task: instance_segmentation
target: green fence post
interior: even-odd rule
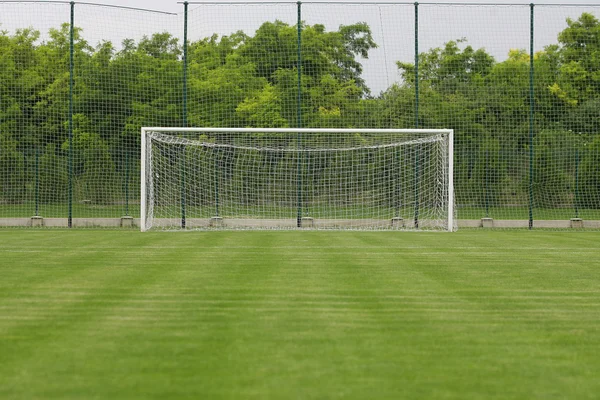
[[[124,187],[125,191],[125,216],[129,216],[129,149],[126,149],[125,156],[125,183]]]
[[[419,53],[419,48],[418,44],[419,34],[419,16],[418,12],[419,2],[414,2],[414,17],[415,23],[414,42],[415,52],[414,56],[415,62],[415,128],[419,129]],[[419,214],[420,210],[419,197],[420,170],[419,161],[419,151],[417,146],[415,157],[415,185],[414,190],[415,194],[414,203],[414,222],[415,228],[419,228]]]
[[[579,204],[579,166],[580,162],[579,149],[576,149],[575,154],[575,195],[574,204],[575,214],[575,218],[579,218],[578,206]]]
[[[70,51],[69,74],[69,91],[68,126],[68,138],[69,142],[68,163],[68,228],[72,227],[73,188],[73,100],[74,78],[74,12],[75,2],[71,0],[70,5]]]
[[[187,128],[187,57],[188,43],[187,39],[188,17],[188,1],[183,2],[184,8],[183,57],[183,61],[182,72],[183,76],[182,89],[182,126]],[[186,202],[185,179],[185,157],[186,159],[185,147],[182,146],[181,152],[180,179],[181,215],[181,226],[184,230],[186,226]]]
[[[402,174],[401,167],[401,162],[400,149],[396,147],[395,153],[396,169],[395,167],[397,176],[394,180],[394,185],[395,201],[393,205],[395,209],[394,218],[400,218],[401,200],[401,178]]]
[[[183,49],[183,88],[183,108],[182,113],[183,127],[187,127],[187,100],[188,95],[187,78],[187,73],[188,61],[187,59],[188,53],[188,3],[186,0],[183,4],[184,6],[184,16]]]
[[[533,210],[534,196],[533,192],[534,178],[534,124],[535,118],[534,111],[535,113],[534,84],[534,5],[532,2],[530,5],[530,83],[530,112],[529,135],[529,225],[529,229],[533,229]]]
[[[485,181],[485,217],[489,219],[489,190],[490,192],[489,183],[489,149],[486,149],[485,157],[486,157],[484,177]]]
[[[219,190],[218,160],[217,156],[218,154],[219,149],[217,147],[215,150],[215,158],[213,162],[214,164],[214,175],[213,177],[214,181],[214,185],[215,207],[215,213],[214,217],[219,217],[220,215],[220,205]]]
[[[39,162],[39,145],[36,145],[35,154],[35,212],[34,216],[39,216]]]
[[[297,128],[302,128],[302,112],[301,108],[302,102],[302,89],[301,85],[302,73],[302,51],[301,47],[302,41],[301,1],[297,1],[297,84],[298,88],[297,99]],[[303,157],[301,152],[298,157],[297,166],[297,227],[301,228],[302,224],[302,161]],[[302,135],[299,131],[297,134],[297,146],[300,150],[302,146]]]
[[[419,129],[419,24],[418,9],[419,3],[415,1],[414,6],[414,22],[415,26],[414,37],[414,48],[415,52],[414,56],[415,64],[415,121],[415,128]]]

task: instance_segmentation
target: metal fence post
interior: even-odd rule
[[[68,155],[68,228],[72,227],[73,191],[73,112],[73,101],[74,79],[74,14],[75,2],[71,0],[70,5],[70,53],[69,76],[69,100],[68,123],[69,150]]]
[[[530,106],[529,140],[529,225],[528,223],[529,229],[533,229],[533,215],[534,195],[533,191],[534,179],[534,126],[535,117],[534,80],[534,5],[532,2],[530,5],[530,72],[529,76],[530,80],[529,84]]]

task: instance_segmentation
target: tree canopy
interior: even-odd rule
[[[377,46],[369,25],[359,22],[328,31],[324,25],[302,25],[301,61],[298,57],[297,27],[278,21],[265,22],[252,34],[240,31],[224,36],[214,35],[189,43],[187,66],[187,124],[191,126],[276,127],[338,127],[414,128],[416,120],[420,128],[454,128],[457,136],[457,185],[465,195],[459,201],[483,201],[483,195],[500,204],[525,193],[523,170],[514,167],[528,157],[531,96],[529,58],[527,51],[515,48],[500,62],[483,48],[475,49],[465,39],[449,40],[441,46],[419,53],[419,113],[416,117],[415,63],[397,61],[400,80],[380,93],[372,94],[361,64]],[[76,27],[73,120],[74,150],[78,156],[73,171],[86,183],[98,168],[105,172],[105,179],[116,181],[139,151],[139,130],[141,126],[183,126],[183,44],[168,32],[158,32],[137,41],[128,39],[118,44],[105,41],[92,45],[85,40],[85,32]],[[69,76],[69,25],[50,30],[48,40],[40,41],[40,32],[26,27],[11,34],[0,31],[0,171],[0,198],[19,202],[33,177],[24,166],[34,155],[62,170],[53,176],[56,186],[64,188],[64,171],[68,150]],[[584,12],[577,20],[567,19],[567,26],[558,36],[556,42],[534,56],[535,144],[544,149],[536,154],[536,189],[543,192],[545,183],[559,178],[562,187],[573,187],[573,154],[578,150],[586,178],[582,188],[587,206],[600,207],[597,164],[600,132],[600,23],[593,15]],[[110,196],[111,190],[90,189],[88,182],[80,189],[95,192],[97,197]],[[552,200],[557,203],[572,201],[569,188]],[[481,182],[493,175],[494,179],[484,194]],[[24,182],[21,189],[15,189],[15,179]],[[300,82],[297,68],[301,64]]]

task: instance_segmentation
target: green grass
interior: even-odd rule
[[[600,232],[488,231],[468,230],[451,233],[345,232],[228,232],[146,233],[100,230],[0,230],[0,398],[5,399],[430,399],[598,399],[600,385]]]

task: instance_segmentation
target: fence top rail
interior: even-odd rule
[[[271,5],[316,4],[349,5],[418,5],[453,6],[493,6],[497,7],[516,6],[524,7],[537,6],[578,7],[598,7],[600,4],[596,3],[533,3],[505,3],[483,2],[426,2],[388,1],[382,0],[373,2],[366,0],[333,1],[329,0],[287,1],[282,0],[266,1],[255,0],[223,1],[208,0],[202,1],[178,2],[178,4],[203,5],[252,5],[271,4]]]
[[[225,133],[229,132],[232,133],[383,133],[393,134],[396,133],[413,133],[436,134],[449,134],[454,131],[451,129],[384,129],[362,128],[353,129],[349,128],[221,128],[202,127],[198,128],[156,127],[142,127],[142,133],[155,131],[164,132],[185,132],[192,133],[196,132]]]
[[[360,1],[336,1],[326,0],[288,1],[278,0],[270,1],[251,0],[245,1],[222,1],[208,0],[206,1],[179,2],[176,4],[203,5],[287,5],[302,4],[361,5],[396,5],[415,6],[419,5],[430,6],[475,6],[479,7],[483,6],[502,7],[528,7],[532,6],[553,7],[600,7],[599,3],[509,3],[479,2],[434,2],[380,1],[370,2],[366,0]],[[151,9],[107,4],[58,0],[0,0],[0,4],[5,3],[71,4],[78,5],[87,5],[149,12],[167,15],[178,15],[181,13],[176,13]]]
[[[169,15],[180,15],[177,13],[175,13],[157,10],[117,5],[96,3],[84,2],[67,1],[55,0],[47,0],[43,1],[37,0],[0,0],[0,4],[3,3],[35,3],[42,4],[46,3],[51,4],[66,4],[97,6],[111,8],[124,9],[129,10],[150,12],[155,13]]]

